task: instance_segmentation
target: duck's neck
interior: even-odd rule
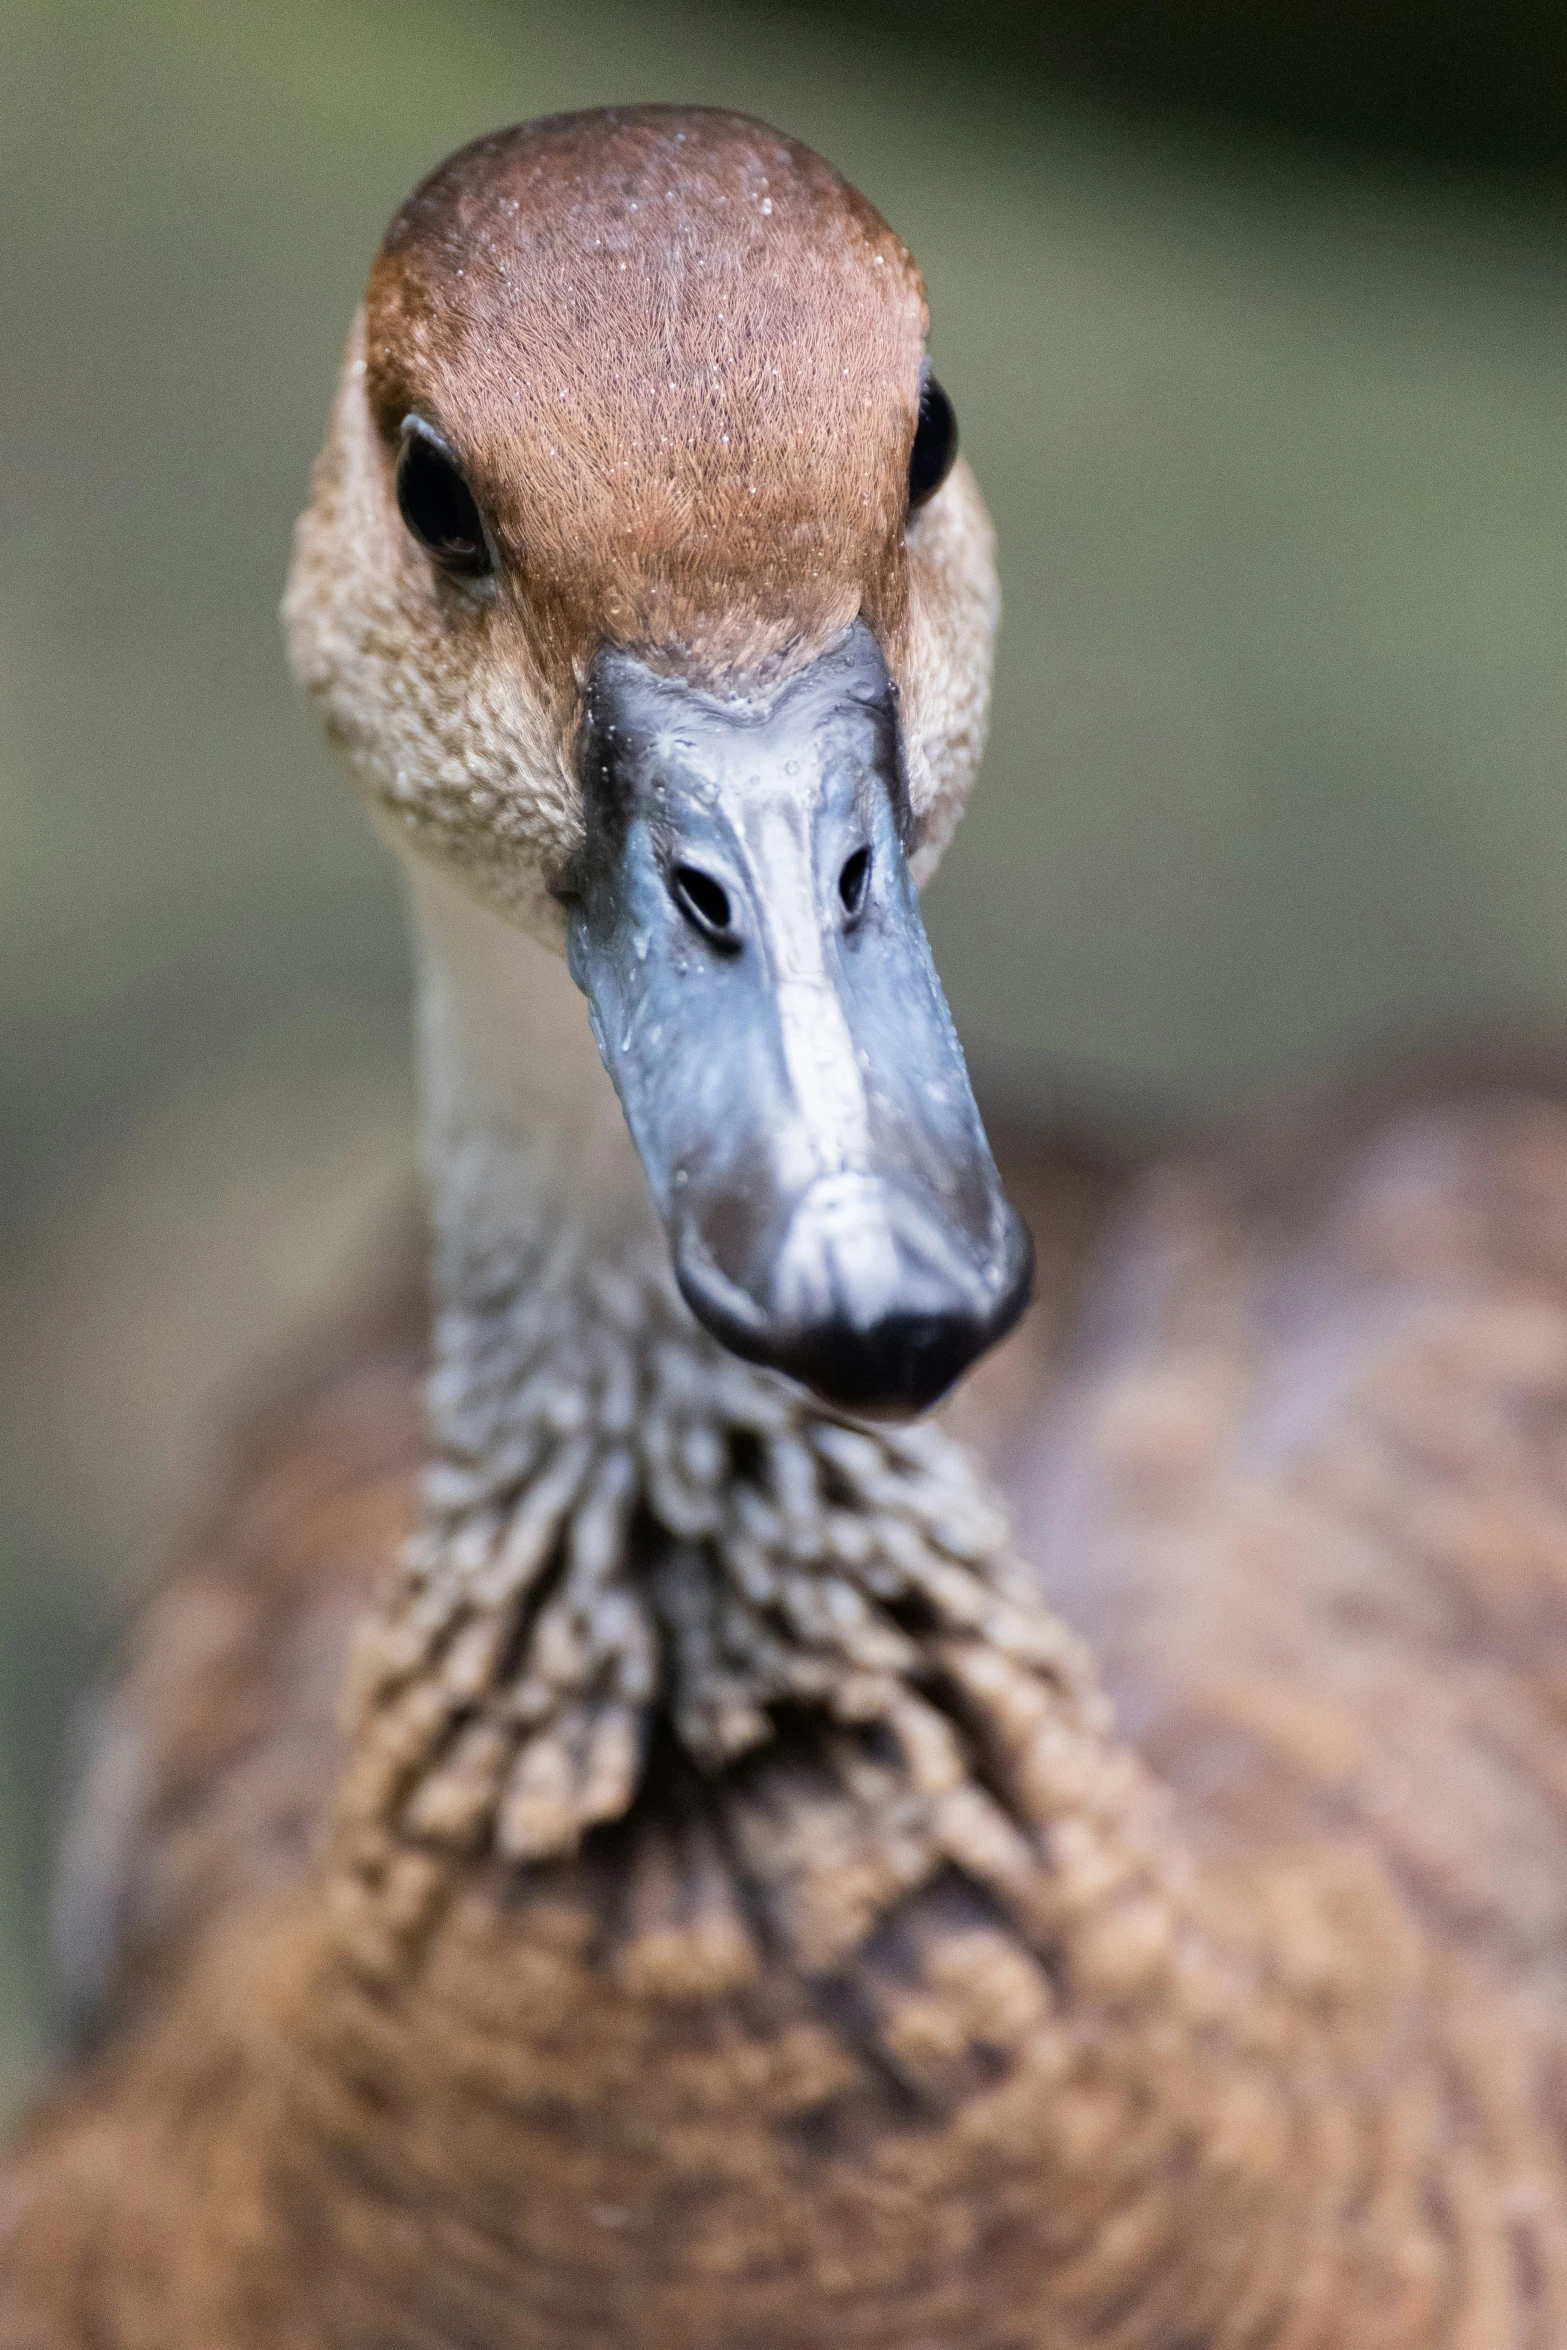
[[[838,1905],[800,1864],[789,1941],[809,1964],[828,1963],[865,1932],[884,1900],[952,1864],[977,1871],[1026,1908],[1052,1905],[1030,1837],[1061,1808],[1054,1780],[1070,1747],[1075,1786],[1106,1733],[1103,1707],[1080,1649],[1039,1604],[1009,1550],[1008,1528],[969,1455],[933,1427],[871,1433],[842,1426],[785,1381],[739,1363],[702,1333],[674,1289],[662,1236],[578,996],[561,961],[433,875],[418,879],[426,1147],[435,1213],[437,1317],[430,1399],[434,1446],[422,1523],[393,1594],[361,1638],[351,1701],[356,1744],[342,1818],[359,1849],[423,1853],[434,1872],[456,1854],[532,1863],[570,1854],[590,1827],[625,1814],[655,1748],[711,1785],[742,1762],[806,1738],[812,1760],[885,1838],[894,1878]]]
[[[434,871],[420,867],[411,876],[419,967],[419,1035],[424,1157],[435,1217],[435,1298],[442,1314],[493,1314],[500,1296],[529,1286],[566,1248],[582,1263],[613,1263],[645,1252],[657,1232],[654,1214],[617,1099],[592,1041],[585,1002],[563,960]]]

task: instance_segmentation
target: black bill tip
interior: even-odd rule
[[[972,1364],[1016,1325],[1032,1295],[1035,1253],[1028,1229],[1006,1202],[1000,1200],[995,1244],[978,1259],[937,1222],[922,1203],[889,1182],[853,1177],[825,1179],[810,1188],[791,1219],[763,1305],[721,1272],[693,1225],[675,1236],[674,1259],[679,1286],[693,1312],[731,1351],[799,1381],[828,1405],[858,1417],[903,1419],[928,1411],[946,1395]]]

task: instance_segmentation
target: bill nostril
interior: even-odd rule
[[[846,914],[851,919],[859,913],[864,903],[870,868],[870,848],[863,845],[846,860],[839,877],[839,895]]]
[[[697,866],[683,863],[673,868],[671,879],[672,892],[685,915],[702,934],[723,945],[738,945],[729,895],[720,882]]]

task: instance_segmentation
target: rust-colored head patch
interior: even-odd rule
[[[491,136],[448,159],[398,211],[370,277],[366,350],[369,402],[390,463],[410,412],[433,424],[458,456],[502,557],[503,587],[530,605],[535,629],[578,665],[607,637],[692,671],[757,668],[821,641],[862,612],[884,638],[903,618],[906,469],[918,399],[926,304],[913,260],[873,208],[813,152],[749,118],[702,110],[638,108],[546,119]]]

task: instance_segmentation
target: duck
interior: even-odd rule
[[[408,876],[431,1239],[298,1358],[234,1436],[133,1636],[61,1862],[60,1945],[82,2043],[24,2121],[0,2176],[0,2344],[7,2350],[838,2350],[1543,2350],[1567,2340],[1567,1109],[1548,1087],[1501,1083],[1322,1106],[1122,1171],[985,1132],[918,909],[978,773],[998,608],[992,529],[929,360],[923,283],[899,238],[825,160],[756,120],[705,109],[632,107],[526,123],[460,151],[396,213],[353,328],[283,610],[302,689]]]

